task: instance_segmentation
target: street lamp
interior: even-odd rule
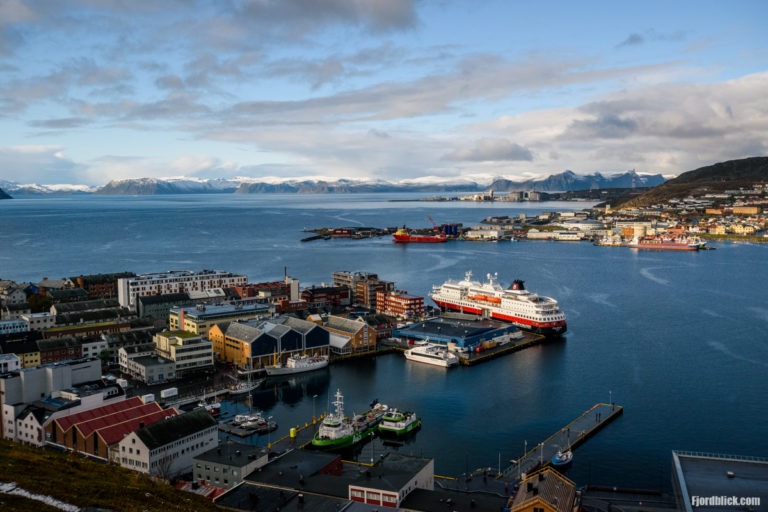
[[[543,465],[543,452],[544,442],[541,442],[540,445],[540,466]]]
[[[312,396],[313,410],[313,418],[312,416],[313,423],[314,425],[316,417],[315,400],[318,396],[319,395],[315,394]]]

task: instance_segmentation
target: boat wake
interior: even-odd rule
[[[761,360],[749,358],[743,356],[739,354],[734,353],[727,347],[723,343],[715,341],[708,341],[707,344],[708,345],[719,352],[733,359],[740,361],[751,363],[757,365],[768,367],[768,362]]]
[[[610,294],[600,293],[595,294],[588,294],[587,297],[588,299],[597,304],[606,306],[612,308],[618,307],[613,303],[608,300]]]
[[[644,277],[652,281],[665,286],[669,285],[669,281],[654,275],[651,271],[652,267],[648,267],[640,269],[640,274]]]

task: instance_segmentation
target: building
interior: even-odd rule
[[[330,342],[331,346],[331,352],[339,356],[348,355],[375,350],[377,343],[377,339],[376,332],[363,319],[352,320],[340,316],[330,315],[327,320],[324,326],[331,334]]]
[[[412,508],[403,504],[414,491],[430,492],[434,490],[434,463],[432,459],[407,456],[390,451],[375,464],[362,466],[342,461],[339,455],[312,451],[292,450],[247,476],[245,484],[216,500],[216,504],[230,509],[244,496],[256,497],[260,509],[267,510],[398,510],[402,505],[402,510],[454,510],[441,503],[439,508]]]
[[[26,322],[29,326],[29,330],[38,331],[43,331],[55,327],[56,323],[56,315],[48,312],[42,312],[40,313],[29,313],[20,315],[20,319]]]
[[[50,443],[74,452],[85,454],[106,461],[115,460],[118,442],[131,432],[178,415],[175,409],[164,410],[157,402],[144,403],[138,396],[125,400],[54,419],[46,428],[46,433]]]
[[[574,483],[552,468],[546,467],[529,475],[521,481],[517,491],[509,500],[507,507],[510,512],[575,512],[579,509],[576,500],[576,487]]]
[[[21,360],[19,356],[13,353],[8,354],[0,353],[0,374],[4,374],[9,372],[16,371],[21,369]]]
[[[194,457],[193,479],[198,482],[202,481],[215,486],[230,489],[240,484],[247,475],[268,463],[269,456],[264,446],[256,446],[228,441],[214,448]]]
[[[23,287],[12,281],[4,281],[0,281],[0,305],[6,306],[11,305],[25,304],[27,301],[27,297]]]
[[[208,335],[208,331],[215,325],[219,323],[243,321],[266,318],[271,315],[271,306],[260,304],[240,304],[208,305],[198,304],[195,308],[173,307],[169,312],[169,329],[173,331],[181,330],[200,335]]]
[[[20,359],[22,368],[33,368],[40,365],[40,351],[37,344],[39,337],[38,333],[18,333],[13,339],[0,341],[0,348],[4,354],[16,354]]]
[[[247,281],[246,276],[233,274],[229,272],[209,270],[196,271],[171,271],[162,273],[146,274],[117,279],[117,292],[120,305],[136,311],[137,297],[206,290],[214,288],[224,288],[244,285]]]
[[[23,368],[17,371],[0,374],[0,437],[14,439],[15,435],[13,431],[9,434],[9,424],[12,431],[14,420],[25,406],[34,402],[45,398],[55,393],[87,383],[101,381],[101,366],[99,360],[87,359],[80,359],[31,368]]]
[[[63,416],[75,414],[125,400],[125,394],[122,388],[116,384],[98,381],[81,385],[61,391],[29,404],[23,404],[14,408],[15,418],[14,423],[8,422],[9,426],[7,438],[20,443],[40,447],[44,446],[49,440],[46,430],[52,421]]]
[[[82,357],[82,345],[80,341],[69,337],[61,337],[59,338],[45,339],[37,341],[38,348],[40,353],[40,363],[43,365],[74,359],[78,359]]]
[[[377,311],[383,314],[405,319],[421,318],[424,314],[424,298],[420,296],[411,295],[404,291],[392,291],[390,292],[378,291],[376,300],[377,306]]]
[[[194,470],[194,458],[218,446],[218,423],[204,408],[197,408],[190,412],[168,418],[143,427],[125,436],[118,444],[118,461],[121,466],[164,479]]]
[[[485,344],[503,340],[507,341],[511,338],[520,338],[523,334],[515,326],[505,322],[487,319],[477,319],[469,320],[461,318],[439,317],[415,323],[394,331],[393,336],[413,340],[429,340],[429,342],[443,344],[449,347],[454,347],[460,351],[472,351]]]
[[[682,512],[728,510],[761,510],[768,502],[768,458],[677,451],[673,451],[672,478],[674,491],[678,507]]]
[[[170,310],[174,307],[188,304],[192,304],[188,293],[173,293],[160,295],[142,296],[137,298],[137,313],[139,318],[145,318],[152,319],[156,327],[164,328],[168,326]]]
[[[235,364],[242,368],[261,368],[274,364],[276,358],[284,359],[293,354],[309,353],[319,355],[329,354],[330,345],[330,334],[326,329],[314,323],[287,316],[283,316],[268,321],[243,323],[231,323],[214,327],[210,332],[210,337],[214,345],[214,350],[218,358]]]
[[[99,274],[71,277],[69,279],[71,286],[85,290],[89,298],[94,299],[100,298],[103,299],[117,299],[117,283],[119,279],[136,277],[136,274],[132,272],[123,272],[121,273]]]
[[[176,377],[181,377],[187,374],[213,370],[213,346],[210,340],[186,331],[166,331],[156,334],[153,339],[157,354],[175,363],[175,371]]]
[[[158,356],[154,342],[135,344],[121,347],[117,350],[118,354],[120,371],[139,381],[149,384],[155,384],[162,383],[176,379],[175,362],[169,359]]]
[[[0,335],[29,332],[30,330],[28,322],[22,319],[15,319],[11,320],[6,320],[0,321]]]
[[[302,300],[305,301],[307,307],[332,309],[338,307],[349,306],[351,303],[351,292],[350,288],[346,286],[318,287],[312,286],[312,287],[302,290],[301,295]]]
[[[386,292],[394,290],[394,283],[386,281],[379,280],[378,275],[373,273],[338,271],[332,274],[334,287],[345,286],[352,291],[351,301],[355,304],[362,304],[369,308],[376,309],[376,291],[382,291]]]

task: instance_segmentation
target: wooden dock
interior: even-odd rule
[[[537,444],[528,444],[529,450],[501,473],[497,478],[509,481],[515,481],[520,479],[522,475],[529,473],[533,470],[550,465],[552,457],[561,449],[569,447],[573,450],[606,425],[623,413],[623,407],[615,404],[598,403],[586,411],[543,441]]]

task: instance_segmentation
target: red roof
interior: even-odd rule
[[[83,437],[87,437],[95,431],[103,428],[109,426],[133,420],[162,410],[162,408],[157,402],[153,402],[146,404],[141,404],[135,407],[91,419],[75,424],[74,427],[80,432]]]
[[[126,400],[114,403],[56,419],[55,421],[64,432],[68,431],[73,425],[90,420],[142,405],[143,403],[140,397],[133,397]]]
[[[128,420],[121,423],[106,426],[98,429],[97,435],[101,437],[106,445],[110,446],[119,442],[127,435],[139,429],[143,426],[145,427],[163,420],[168,417],[175,416],[179,414],[174,408],[170,409],[155,411],[146,415]]]

